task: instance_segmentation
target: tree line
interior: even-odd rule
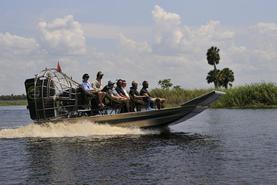
[[[24,94],[20,95],[16,95],[13,94],[9,95],[0,95],[0,100],[3,100],[1,101],[6,100],[25,100],[26,99],[26,95]]]

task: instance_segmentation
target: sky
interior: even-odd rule
[[[126,79],[129,84],[133,80],[139,81],[148,80],[151,88],[158,87],[157,82],[162,79],[170,78],[174,84],[188,89],[213,87],[212,83],[207,85],[206,79],[207,73],[214,68],[208,64],[206,58],[207,49],[214,45],[220,48],[221,60],[217,68],[221,69],[227,67],[233,70],[235,77],[234,86],[259,82],[271,82],[276,83],[277,75],[277,1],[271,0],[264,1],[256,0],[195,0],[191,1],[187,0],[116,0],[112,1],[104,0],[82,0],[78,1],[68,0],[50,0],[46,1],[28,0],[0,0],[0,95],[25,93],[24,81],[46,68],[56,67],[58,60],[63,71],[76,81],[81,82],[82,74],[87,73],[91,76],[91,81],[95,78],[97,71],[102,71],[104,75],[104,82],[121,78]]]

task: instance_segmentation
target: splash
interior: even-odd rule
[[[81,121],[74,124],[70,124],[66,122],[54,123],[47,123],[42,125],[34,124],[29,124],[25,126],[17,128],[5,129],[0,129],[0,138],[18,138],[37,137],[41,138],[62,137],[79,137],[102,136],[108,136],[131,135],[138,135],[155,134],[159,133],[156,131],[144,130],[137,128],[127,128],[111,126],[107,124],[97,124],[86,121]]]

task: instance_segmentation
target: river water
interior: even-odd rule
[[[32,124],[27,110],[23,107],[0,107],[0,184],[110,184],[216,184],[220,185],[227,184],[277,184],[277,110],[229,110],[225,109],[213,110],[207,110],[195,117],[187,121],[171,127],[169,131],[164,133],[148,130],[115,128],[105,125],[97,125],[90,123],[79,123],[71,126],[65,123],[55,124],[50,123],[46,126],[39,126]]]

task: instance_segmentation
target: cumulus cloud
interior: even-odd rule
[[[41,69],[56,65],[56,61],[60,59],[63,70],[77,80],[81,80],[81,74],[89,72],[93,77],[99,69],[105,73],[105,80],[114,80],[118,78],[124,78],[129,82],[133,80],[141,81],[148,79],[152,88],[156,86],[158,80],[170,77],[175,85],[180,85],[186,88],[196,88],[208,86],[205,79],[208,71],[213,68],[206,63],[206,52],[208,48],[214,45],[220,48],[221,61],[218,68],[230,67],[235,73],[235,85],[246,83],[262,81],[270,81],[277,78],[277,22],[260,22],[250,27],[232,28],[217,20],[209,20],[206,24],[195,26],[189,26],[182,22],[181,16],[176,13],[167,11],[156,4],[152,11],[153,26],[149,27],[145,26],[140,27],[130,26],[118,26],[89,23],[84,24],[84,33],[80,23],[75,20],[73,16],[67,16],[49,21],[39,21],[38,26],[41,39],[37,41],[33,38],[28,38],[7,33],[0,33],[0,62],[1,66],[0,81],[1,89],[0,94],[6,94],[11,92],[15,93],[24,91],[23,84],[25,79],[30,77]],[[35,55],[36,50],[41,53],[42,49],[48,51],[50,55]],[[87,42],[92,45],[86,46],[86,38],[97,40],[95,42]],[[6,78],[12,79],[13,83],[7,83]],[[6,57],[7,52],[14,58]],[[17,74],[19,70],[27,72]],[[100,44],[98,49],[96,42]],[[87,69],[94,69],[93,72]]]
[[[153,45],[153,50],[159,54],[168,55],[174,55],[179,54],[185,52],[199,52],[204,48],[208,47],[213,44],[219,44],[233,39],[235,35],[234,31],[227,30],[222,27],[219,21],[212,20],[201,26],[197,28],[182,25],[181,17],[175,13],[165,11],[164,9],[157,5],[156,5],[152,12],[153,19],[155,23],[154,28],[154,37],[155,42]]]
[[[165,52],[165,50],[171,50],[175,50],[179,48],[178,46],[180,45],[184,35],[181,29],[181,17],[178,15],[174,13],[167,12],[159,6],[157,4],[152,12],[153,19],[155,23],[155,29],[154,27],[155,35],[155,45],[157,45],[156,49],[161,50],[161,52]],[[165,45],[166,47],[164,51],[163,48]]]
[[[236,84],[255,82],[264,80],[269,82],[273,78],[277,78],[274,74],[277,70],[277,63],[276,65],[277,56],[276,52],[277,48],[277,23],[268,23],[262,22],[258,23],[250,29],[246,27],[239,29],[232,28],[222,25],[220,21],[212,20],[203,25],[193,27],[182,24],[181,17],[177,14],[172,12],[168,12],[156,4],[152,12],[152,17],[154,21],[153,38],[153,43],[147,42],[152,48],[153,55],[143,61],[153,61],[150,63],[143,63],[151,69],[154,62],[157,68],[155,75],[162,79],[163,74],[167,77],[172,76],[183,85],[182,79],[186,76],[190,79],[194,79],[194,82],[190,83],[186,82],[188,86],[205,85],[205,78],[210,66],[206,64],[206,52],[208,48],[214,45],[221,49],[220,53],[221,57],[220,68],[229,67],[234,70],[236,77]],[[268,72],[268,75],[255,75],[258,74],[264,74]]]
[[[42,37],[42,40],[46,46],[47,49],[51,52],[62,54],[74,55],[83,54],[86,52],[86,45],[85,41],[86,41],[84,33],[81,24],[77,21],[75,21],[73,15],[69,15],[62,18],[58,18],[53,20],[49,22],[43,21],[38,22],[38,27]]]
[[[6,32],[7,33],[0,33],[0,45],[1,55],[16,55],[29,54],[32,52],[33,52],[39,48],[39,44],[37,43],[35,39],[31,38],[22,37],[20,36],[14,35],[10,33]]]

